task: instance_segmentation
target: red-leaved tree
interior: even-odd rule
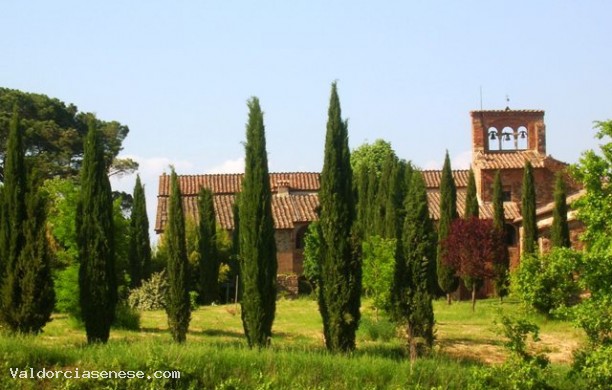
[[[473,217],[468,219],[457,219],[452,222],[449,234],[442,244],[446,253],[445,262],[456,270],[456,275],[463,279],[466,287],[472,294],[472,310],[474,310],[476,301],[476,290],[486,279],[494,276],[494,264],[500,260],[503,253],[504,243],[502,234],[499,230],[495,229],[491,220],[480,219]]]

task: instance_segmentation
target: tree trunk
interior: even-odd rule
[[[447,293],[447,301],[448,305],[451,305],[452,301],[452,297],[450,293]]]
[[[407,327],[407,333],[409,345],[409,355],[411,363],[411,368],[412,366],[412,362],[416,361],[418,356],[417,345],[413,332],[413,331],[409,324]]]
[[[472,288],[472,309],[473,313],[475,311],[476,297],[476,283],[473,283]]]

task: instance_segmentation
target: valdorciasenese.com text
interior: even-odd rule
[[[9,368],[10,377],[14,379],[107,379],[146,379],[150,380],[159,379],[180,379],[180,371],[161,370],[150,373],[139,370],[80,370],[79,368],[58,370],[47,369],[45,368],[39,369],[29,368],[25,369],[15,368]]]

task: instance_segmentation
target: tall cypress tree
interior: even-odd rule
[[[133,204],[130,222],[130,242],[128,256],[129,271],[131,282],[131,288],[138,287],[143,279],[147,279],[150,275],[151,259],[151,252],[149,234],[149,225],[146,210],[146,201],[144,189],[138,174],[133,193]]]
[[[470,168],[469,172],[466,199],[464,218],[467,219],[474,217],[479,218],[479,206],[478,202],[475,178],[473,170]]]
[[[348,141],[347,123],[342,120],[340,103],[336,83],[333,82],[329,106],[323,168],[321,175],[320,201],[321,207],[320,221],[321,235],[321,273],[319,283],[319,306],[323,321],[326,346],[331,351],[349,351],[355,348],[355,335],[360,321],[361,265],[352,241],[354,216],[355,212],[352,185],[352,174]]]
[[[180,189],[176,172],[172,168],[171,177],[167,227],[164,235],[167,251],[167,269],[169,289],[167,299],[166,311],[168,318],[169,329],[175,342],[181,343],[185,342],[191,315],[189,293],[188,289],[189,283],[188,266],[185,234],[185,221]]]
[[[499,296],[501,301],[509,293],[509,255],[507,245],[504,245],[500,250],[494,262],[494,283],[497,295]],[[493,227],[504,235],[505,218],[503,203],[503,191],[500,171],[498,170],[495,175],[493,187],[493,197],[492,201],[493,205]]]
[[[30,182],[26,184],[27,178],[22,137],[18,124],[18,116],[15,109],[11,122],[5,161],[5,185],[2,196],[3,219],[2,246],[5,259],[5,277],[0,286],[0,321],[4,322],[11,331],[22,333],[38,333],[50,319],[55,299],[46,234],[46,200],[43,194],[37,191],[38,184],[36,175],[30,173]]]
[[[81,193],[77,206],[76,229],[80,266],[79,271],[80,306],[89,343],[107,342],[114,317],[115,308],[117,301],[117,286],[115,268],[113,209],[110,183],[109,183],[100,132],[95,128],[95,119],[91,118],[84,148],[84,156],[81,171]]]
[[[443,260],[445,254],[442,248],[442,243],[449,234],[452,221],[458,217],[456,206],[456,186],[452,174],[450,159],[447,151],[445,157],[441,178],[440,187],[440,218],[438,226],[438,238],[437,269],[438,283],[440,288],[447,296],[447,300],[450,305],[451,301],[451,293],[457,289],[459,284],[459,280],[455,275],[455,269],[447,265]]]
[[[568,208],[567,205],[565,183],[562,174],[558,173],[556,177],[554,192],[554,198],[553,221],[551,228],[551,243],[553,247],[564,247],[568,248],[571,246],[568,222],[567,217]]]
[[[220,264],[218,257],[216,235],[216,224],[213,197],[212,191],[202,187],[198,196],[198,210],[199,214],[198,231],[198,242],[200,286],[200,299],[203,304],[208,305],[219,299],[218,277]]]
[[[254,97],[248,101],[249,115],[246,127],[245,170],[239,206],[239,241],[242,296],[241,302],[243,327],[249,346],[261,348],[269,345],[275,316],[277,290],[276,286],[277,264],[274,226],[271,208],[271,193],[269,176],[263,115],[258,98]]]
[[[432,303],[432,292],[437,289],[435,270],[437,237],[434,226],[429,214],[425,183],[422,175],[412,175],[412,182],[405,200],[406,215],[403,223],[402,236],[398,241],[392,295],[393,312],[395,320],[405,325],[409,343],[410,356],[413,360],[417,354],[417,339],[423,339],[429,347],[433,342],[434,317]]]
[[[536,197],[532,163],[526,161],[524,169],[522,188],[522,208],[521,212],[523,220],[522,222],[523,230],[523,255],[536,254],[537,233],[538,235],[536,217]]]

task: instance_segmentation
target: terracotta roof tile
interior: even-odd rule
[[[440,191],[428,191],[427,195],[430,217],[434,220],[439,220],[440,216]],[[519,208],[517,204],[513,202],[504,202],[504,214],[506,220],[511,221],[520,216]],[[465,208],[466,198],[466,191],[460,189],[457,193],[457,210],[460,217],[463,217]],[[479,204],[479,212],[480,218],[487,219],[493,219],[493,208],[491,203]]]
[[[436,188],[440,188],[440,183],[442,172],[441,170],[425,170],[421,171],[427,187],[429,189]],[[454,181],[457,188],[467,187],[469,174],[469,170],[453,170],[452,172]]]
[[[530,161],[534,168],[543,168],[545,165],[545,157],[541,155],[536,151],[532,150],[525,150],[523,151],[499,152],[477,153],[474,157],[474,165],[482,169],[520,169],[524,168],[526,161]]]

